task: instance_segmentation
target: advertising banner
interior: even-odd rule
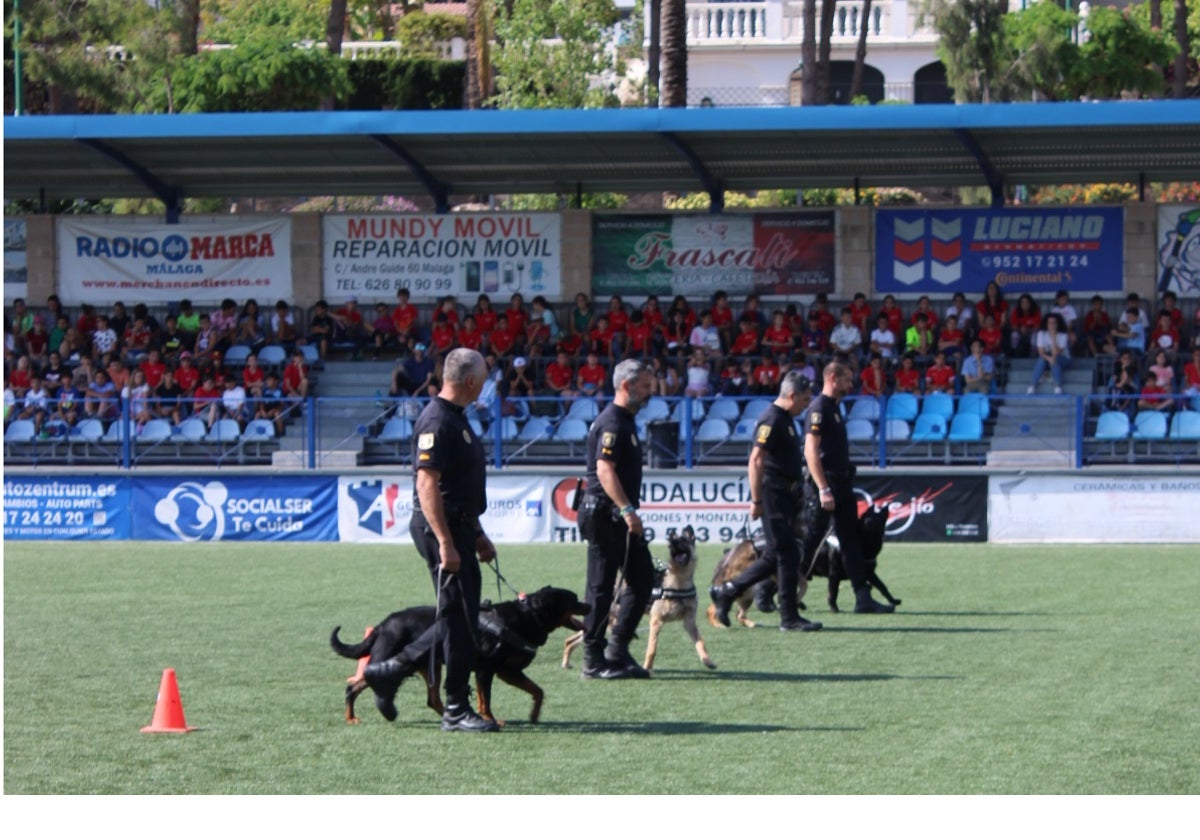
[[[1073,293],[1118,292],[1123,289],[1124,259],[1124,212],[1122,207],[1083,207],[915,210],[878,210],[875,215],[875,289],[877,293],[920,293],[949,295],[959,291],[978,297],[993,280],[1010,294],[1046,294],[1063,288]]]
[[[720,289],[736,297],[754,292],[768,297],[834,291],[836,214],[833,210],[808,212],[730,215],[595,215],[593,222],[593,293],[598,299],[614,295],[707,296]]]
[[[197,303],[216,303],[229,296],[240,303],[252,297],[263,303],[292,299],[291,220],[247,217],[190,221],[174,225],[144,222],[120,217],[102,220],[59,217],[57,221],[58,293],[64,305],[121,299],[129,303],[165,304],[188,298]]]
[[[1104,542],[1131,543],[1193,543],[1197,539],[1196,512],[1200,507],[1200,476],[1182,474],[1174,476],[1114,475],[996,476],[989,479],[988,499],[991,542],[1051,543]]]
[[[125,478],[65,476],[55,478],[11,475],[5,478],[3,496],[4,540],[130,539],[130,481]]]
[[[132,491],[133,519],[132,535],[134,539],[192,542],[203,541],[336,541],[338,537],[336,512],[337,480],[332,477],[289,476],[286,481],[273,481],[268,478],[229,476],[218,480],[198,477],[193,480],[162,478],[134,478]]]
[[[908,542],[986,542],[988,538],[987,504],[988,490],[987,477],[979,475],[895,475],[890,473],[879,475],[860,475],[856,481],[860,515],[870,505],[887,507],[889,517],[885,533],[888,540]]]
[[[352,295],[371,301],[394,301],[397,289],[408,288],[413,301],[430,301],[450,294],[474,300],[481,292],[505,299],[520,291],[527,300],[540,294],[551,300],[561,298],[561,218],[555,213],[463,213],[446,215],[409,214],[329,215],[323,217],[323,294],[334,306]]]
[[[27,229],[25,220],[4,218],[4,281],[3,292],[5,305],[11,304],[14,299],[27,297],[27,270],[26,253]],[[49,324],[46,329],[53,328]]]
[[[410,542],[409,525],[412,513],[412,480],[410,475],[375,477],[365,479],[343,476],[338,479],[338,535],[342,542]],[[482,518],[482,526],[495,544],[545,542],[550,539],[549,484],[542,476],[491,474],[487,484],[488,510]]]
[[[1193,297],[1200,293],[1200,205],[1160,205],[1157,209],[1157,273],[1159,295],[1167,291],[1174,291],[1182,299],[1185,295]]]

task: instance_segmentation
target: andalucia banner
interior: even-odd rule
[[[614,294],[705,297],[720,289],[735,297],[753,293],[771,297],[833,291],[835,276],[835,211],[723,215],[597,215],[593,222],[593,293],[600,299]]]

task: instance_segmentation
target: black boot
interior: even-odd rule
[[[479,715],[471,706],[467,699],[457,701],[448,701],[442,719],[441,727],[442,731],[485,732],[500,732],[500,726],[493,720],[489,720]]]
[[[822,630],[823,624],[819,622],[810,621],[802,616],[798,615],[793,618],[782,620],[780,626],[781,631],[799,631],[808,632]]]
[[[622,673],[623,678],[644,679],[650,678],[650,673],[633,659],[626,644],[613,639],[609,644],[605,652],[605,657],[613,669]],[[621,678],[615,675],[611,678]]]
[[[856,604],[854,610],[855,613],[890,613],[894,612],[894,606],[880,603],[872,599],[869,585],[856,591]]]
[[[715,607],[715,617],[725,628],[730,626],[729,612],[733,605],[736,594],[732,581],[728,581],[723,584],[717,585],[710,588],[710,595]]]
[[[779,596],[779,609],[781,620],[780,627],[781,631],[796,631],[809,632],[821,630],[823,626],[820,622],[810,621],[801,616],[798,610],[799,606],[795,588],[789,579],[786,590],[782,581]]]
[[[585,648],[583,667],[580,674],[583,679],[603,679],[612,677],[605,674],[612,670],[603,653],[603,648]]]
[[[778,587],[771,579],[767,579],[756,585],[754,592],[754,602],[757,609],[764,613],[770,613],[776,610],[774,597]]]
[[[415,665],[401,655],[383,661],[371,663],[364,668],[363,679],[374,692],[376,705],[382,715],[389,721],[394,721],[398,715],[394,702],[395,693],[405,678],[415,673]]]

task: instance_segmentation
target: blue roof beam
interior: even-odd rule
[[[130,158],[122,152],[102,141],[89,138],[79,138],[77,142],[97,152],[126,170],[136,178],[164,204],[166,209],[166,223],[171,224],[179,223],[183,200],[183,193],[180,188],[167,184],[143,166]]]
[[[725,203],[723,186],[720,180],[714,177],[696,153],[682,140],[674,132],[660,132],[663,139],[677,151],[688,163],[710,198],[710,213],[723,213]]]
[[[975,159],[984,175],[987,184],[991,192],[991,203],[993,208],[999,208],[1004,206],[1004,176],[995,169],[987,155],[979,144],[973,133],[967,129],[955,128],[954,132],[964,147]]]
[[[434,200],[437,214],[449,213],[449,187],[431,174],[425,166],[402,146],[390,137],[382,134],[372,134],[371,137],[383,148],[404,162],[416,178],[421,181],[427,191]]]

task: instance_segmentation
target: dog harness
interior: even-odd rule
[[[692,599],[697,597],[697,590],[695,585],[686,589],[658,588],[654,590],[655,599],[668,600],[683,600]]]

